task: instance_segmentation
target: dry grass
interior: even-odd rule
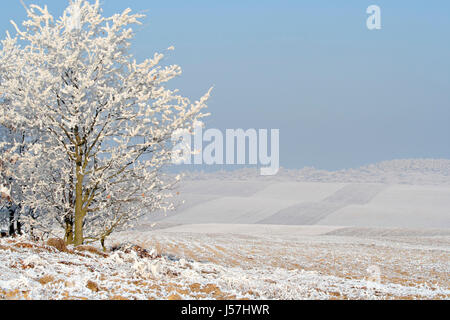
[[[61,252],[67,252],[67,248],[64,240],[62,239],[54,238],[47,240],[47,245],[56,249]]]
[[[92,281],[88,281],[86,287],[92,291],[95,292],[99,292],[100,290],[100,289],[97,283],[96,283]]]
[[[41,277],[38,281],[40,284],[44,286],[55,281],[55,278],[54,277],[50,275],[46,275],[46,276]]]
[[[287,270],[316,272],[319,276],[331,276],[339,278],[332,286],[312,287],[310,289],[332,300],[356,299],[352,291],[364,291],[368,288],[351,283],[351,289],[343,292],[335,284],[353,279],[362,281],[368,278],[367,268],[374,265],[381,269],[380,279],[382,284],[397,284],[405,287],[450,288],[450,281],[448,276],[450,256],[447,250],[430,250],[416,246],[379,245],[346,241],[338,242],[307,239],[299,240],[283,241],[279,239],[212,235],[170,235],[169,241],[163,237],[147,240],[149,244],[159,243],[160,248],[164,248],[163,254],[186,259],[186,263],[180,265],[178,269],[168,270],[160,277],[149,276],[144,278],[125,276],[115,268],[106,275],[97,268],[106,261],[96,248],[87,246],[77,248],[73,251],[67,250],[63,256],[56,249],[35,243],[22,242],[14,243],[1,242],[0,250],[5,251],[5,255],[17,255],[6,251],[14,250],[24,254],[10,266],[14,273],[27,273],[36,267],[33,262],[39,266],[40,261],[24,259],[27,255],[44,252],[44,255],[53,257],[53,264],[67,270],[81,269],[93,275],[78,283],[78,277],[58,279],[60,274],[36,274],[32,280],[44,287],[59,290],[57,299],[74,300],[86,300],[79,291],[74,291],[74,287],[88,288],[94,297],[113,300],[154,299],[162,298],[171,300],[188,299],[202,299],[233,300],[245,298],[257,299],[266,297],[264,291],[254,287],[234,283],[234,287],[227,286],[220,278],[224,275],[215,266],[250,271],[273,267]],[[30,298],[30,292],[20,288],[8,291],[0,289],[0,300],[17,300]],[[421,299],[427,298],[419,295],[394,295],[384,292],[379,293],[375,292],[375,296],[384,299]],[[277,287],[279,279],[267,273],[257,280],[270,287]],[[144,249],[146,244],[142,243],[133,250],[142,255],[141,259],[148,261],[153,260]],[[199,278],[183,278],[184,271],[189,274],[197,271]],[[215,267],[199,268],[198,261],[209,262]],[[449,299],[449,296],[437,295],[434,299]],[[95,253],[84,256],[82,252]],[[280,290],[289,290],[289,286]]]
[[[79,246],[74,249],[74,250],[76,253],[83,252],[87,252],[92,253],[105,258],[108,257],[108,254],[102,252],[98,249],[94,247],[90,246]]]
[[[228,237],[219,235],[192,235],[184,234],[177,236],[170,233],[170,242],[165,244],[165,237],[154,236],[147,242],[152,244],[159,243],[160,247],[165,247],[166,253],[192,260],[209,262],[230,267],[253,268],[261,265],[290,270],[304,270],[337,277],[349,280],[367,280],[369,276],[367,269],[373,265],[380,269],[380,279],[382,284],[397,284],[408,287],[437,287],[450,289],[450,253],[445,250],[430,250],[420,248],[422,239],[408,239],[409,244],[417,244],[417,248],[402,247],[397,245],[397,239],[390,239],[386,245],[375,245],[376,241],[386,241],[382,239],[374,239],[374,244],[345,242],[332,244],[327,241],[312,241],[306,245],[303,241],[285,241],[281,242],[276,239],[262,239],[239,236]],[[333,299],[345,300],[349,298],[337,292],[325,292]],[[412,296],[388,297],[384,298],[407,299],[416,299],[421,297]],[[448,248],[448,243],[440,239],[436,239],[437,244]],[[215,298],[221,295],[208,292],[206,294]],[[194,284],[190,291],[199,291],[198,287]],[[431,239],[424,239],[425,243],[432,243]],[[435,268],[440,265],[448,268]],[[250,292],[249,295],[257,297]]]

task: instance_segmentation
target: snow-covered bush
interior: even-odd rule
[[[134,35],[131,26],[140,23],[141,14],[132,14],[130,9],[110,17],[103,17],[99,2],[75,0],[59,19],[55,19],[46,8],[33,5],[27,9],[28,19],[19,27],[13,22],[18,36],[6,36],[0,54],[0,94],[10,102],[0,110],[0,124],[8,123],[17,128],[26,128],[28,145],[15,166],[14,177],[20,183],[22,195],[21,204],[23,208],[33,208],[33,218],[26,221],[35,227],[51,230],[58,223],[64,227],[67,242],[77,245],[90,241],[103,240],[119,227],[125,227],[140,216],[153,210],[171,208],[170,189],[175,181],[165,179],[160,171],[170,163],[172,148],[171,134],[178,130],[192,130],[193,123],[202,117],[210,91],[194,104],[174,90],[165,89],[164,84],[182,73],[178,65],[159,66],[164,56],[158,53],[139,64],[128,50]],[[21,145],[16,140],[15,147]]]

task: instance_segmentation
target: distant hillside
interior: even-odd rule
[[[355,169],[351,169],[336,171],[330,171],[320,170],[313,168],[306,168],[298,170],[280,169],[279,175],[272,177],[263,177],[259,176],[259,172],[256,168],[242,169],[231,171],[221,171],[212,173],[196,172],[187,172],[185,179],[190,180],[208,180],[212,179],[227,180],[253,180],[257,178],[262,180],[281,181],[316,182],[362,183],[406,184],[423,185],[450,185],[450,160],[446,159],[407,159],[399,160],[387,161]]]

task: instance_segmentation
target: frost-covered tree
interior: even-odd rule
[[[20,158],[15,171],[15,178],[22,182],[22,207],[33,208],[33,214],[27,221],[33,226],[50,230],[58,223],[64,227],[67,242],[77,245],[91,241],[102,241],[119,227],[124,227],[142,215],[154,210],[171,208],[171,187],[177,179],[168,180],[160,173],[171,160],[173,144],[171,137],[177,130],[192,130],[193,123],[202,117],[210,91],[198,101],[192,103],[175,90],[169,90],[163,85],[182,73],[178,65],[160,66],[164,55],[158,53],[152,58],[138,63],[129,51],[130,43],[134,36],[131,26],[139,23],[142,15],[132,14],[130,9],[110,17],[103,17],[99,2],[72,1],[61,17],[55,20],[46,8],[33,5],[27,9],[28,19],[20,27],[13,23],[17,32],[16,37],[6,36],[0,56],[0,93],[10,103],[0,112],[0,123],[12,123],[15,127],[25,128],[31,144]]]
[[[18,160],[25,148],[25,133],[22,128],[14,127],[11,122],[7,122],[3,123],[0,123],[0,216],[1,214],[0,220],[7,222],[10,236],[13,236],[21,233],[21,224],[19,218],[20,211],[21,191],[20,186],[14,178],[14,173]],[[8,100],[1,99],[0,102],[0,108],[4,108],[9,104]]]

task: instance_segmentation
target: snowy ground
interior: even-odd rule
[[[243,181],[225,181],[211,180],[186,182],[179,188],[182,199],[186,201],[177,211],[166,214],[157,213],[149,216],[147,221],[156,221],[166,224],[242,224],[287,225],[296,226],[309,225],[375,227],[394,228],[450,228],[450,186],[382,184],[364,183],[269,182]],[[217,188],[223,188],[222,194]]]
[[[430,230],[426,232],[417,230],[395,229],[374,229],[319,227],[294,227],[261,225],[257,226],[216,225],[190,225],[148,232],[123,233],[116,238],[140,243],[144,246],[155,246],[160,251],[168,253],[175,257],[221,266],[221,271],[211,277],[223,291],[236,290],[241,294],[250,292],[255,294],[251,298],[289,299],[450,299],[450,230]]]
[[[134,243],[153,253],[148,257],[140,257],[134,252],[113,251],[104,257],[97,253],[69,251],[61,254],[43,245],[33,245],[24,240],[11,242],[4,239],[0,241],[0,298],[65,299],[450,299],[450,160],[411,160],[389,162],[364,168],[331,173],[309,169],[298,171],[284,171],[277,177],[267,178],[257,177],[244,170],[239,173],[191,175],[179,190],[185,203],[176,211],[167,215],[157,214],[148,215],[136,229],[116,234],[108,244]]]
[[[338,229],[321,228],[289,230],[259,226],[266,229],[266,234],[259,232],[245,235],[243,225],[239,234],[231,234],[222,228],[222,233],[184,233],[178,228],[148,232],[129,232],[115,236],[115,243],[132,242],[153,250],[150,257],[139,257],[139,253],[119,251],[102,256],[96,253],[74,251],[62,253],[43,245],[33,244],[25,240],[20,241],[0,240],[0,253],[2,257],[0,263],[0,299],[450,299],[450,232],[434,230],[432,234],[418,234],[404,230],[371,230],[371,236],[361,236],[361,229],[344,228]]]
[[[292,170],[281,170],[280,174],[274,177],[260,177],[256,169],[248,169],[231,172],[221,172],[212,174],[190,173],[179,187],[180,199],[186,202],[180,205],[177,211],[166,214],[156,213],[148,216],[147,222],[160,222],[164,225],[205,224],[225,224],[306,225],[345,226],[424,229],[433,228],[450,228],[450,160],[397,160],[355,169],[331,172],[312,169]]]

